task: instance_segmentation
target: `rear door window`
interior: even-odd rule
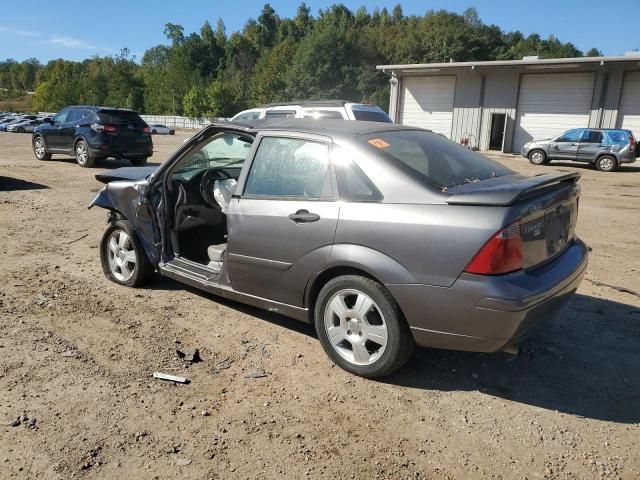
[[[581,142],[584,143],[601,144],[603,141],[603,135],[601,131],[589,130],[584,130]]]
[[[332,194],[330,177],[328,145],[322,143],[293,138],[266,137],[261,141],[250,169],[246,183],[244,194],[250,196],[286,197],[329,198]]]

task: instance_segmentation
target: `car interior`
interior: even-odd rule
[[[227,132],[220,132],[206,139],[174,166],[166,185],[168,214],[171,243],[174,253],[180,257],[206,266],[215,271],[220,271],[226,246],[227,229],[226,208],[233,192],[242,167],[253,142],[253,137],[246,135]]]

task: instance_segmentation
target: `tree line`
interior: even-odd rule
[[[231,116],[241,110],[269,102],[339,98],[369,102],[387,108],[389,97],[388,78],[374,69],[377,64],[424,63],[450,61],[495,60],[519,59],[526,55],[539,55],[544,58],[577,57],[585,54],[570,43],[561,42],[554,36],[544,39],[535,33],[525,37],[520,31],[504,32],[500,27],[483,23],[473,7],[460,14],[443,10],[429,10],[423,15],[405,15],[398,4],[390,13],[386,8],[369,11],[364,6],[354,12],[340,4],[321,10],[314,17],[308,5],[301,3],[294,18],[281,18],[270,4],[265,4],[257,19],[249,19],[241,30],[228,35],[222,20],[218,19],[215,28],[206,20],[199,31],[187,35],[180,24],[166,23],[164,32],[168,42],[148,49],[139,61],[125,48],[115,56],[93,57],[80,62],[58,59],[43,65],[35,59],[18,62],[10,59],[0,63],[0,99],[32,92],[32,109],[38,111],[55,111],[68,104],[89,104],[125,107],[151,114],[171,114],[191,116]],[[600,52],[593,48],[585,56],[601,56]]]

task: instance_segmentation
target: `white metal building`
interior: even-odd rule
[[[526,57],[522,60],[398,65],[381,65],[376,68],[391,76],[391,91],[390,116],[395,122],[427,128],[459,142],[467,138],[471,145],[482,150],[518,151],[528,140],[549,138],[558,135],[567,129],[579,127],[631,129],[640,137],[640,55],[612,57],[592,57],[553,59],[541,59]]]

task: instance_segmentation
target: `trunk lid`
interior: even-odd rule
[[[577,172],[564,174],[546,174],[533,177],[526,177],[518,175],[500,177],[452,188],[447,191],[450,195],[447,200],[448,204],[499,207],[505,207],[506,225],[519,223],[522,246],[523,269],[532,268],[552,259],[561,253],[573,240],[575,236],[580,188],[576,182],[581,176]]]

